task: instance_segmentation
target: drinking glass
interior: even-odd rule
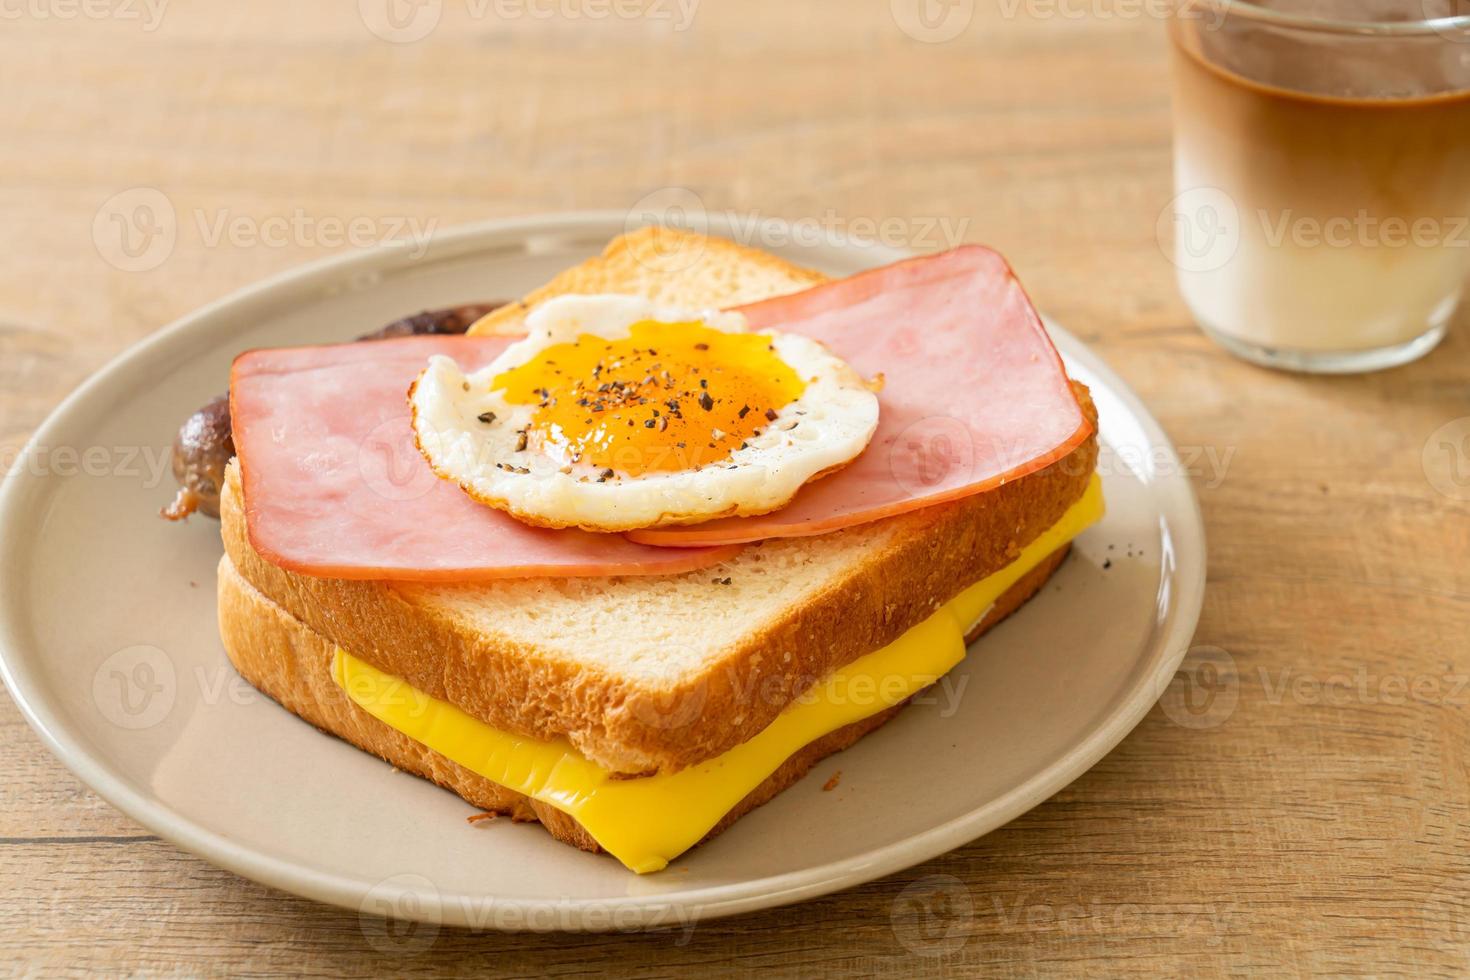
[[[1420,358],[1442,339],[1465,290],[1470,264],[1470,0],[1176,0],[1168,20],[1173,80],[1175,198],[1160,216],[1160,235],[1171,229],[1179,289],[1199,326],[1230,352],[1259,364],[1302,371],[1343,373],[1380,369]]]

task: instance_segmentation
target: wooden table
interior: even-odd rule
[[[1004,249],[1042,307],[1091,344],[1138,390],[1194,464],[1210,542],[1210,585],[1194,651],[1161,704],[1111,756],[1052,801],[983,840],[913,870],[794,909],[717,922],[680,934],[550,937],[439,932],[416,957],[386,955],[366,939],[358,916],[294,899],[216,869],[143,831],[87,790],[42,749],[8,698],[0,701],[0,972],[70,968],[162,973],[392,973],[789,972],[1114,974],[1284,972],[1464,975],[1470,966],[1470,444],[1439,444],[1470,416],[1466,322],[1425,362],[1376,376],[1320,380],[1261,371],[1228,358],[1191,327],[1154,229],[1170,191],[1165,43],[1158,20],[1112,0],[939,5],[927,28],[910,16],[914,2],[693,1],[691,24],[671,0],[633,19],[595,1],[428,3],[393,21],[371,14],[380,2],[184,4],[151,10],[140,0],[26,0],[1,7],[0,54],[0,444],[6,463],[48,410],[109,357],[172,319],[260,277],[353,245],[328,230],[359,219],[356,242],[392,236],[409,219],[437,224],[571,208],[629,208],[660,187],[689,187],[707,208],[820,220],[841,234],[890,217],[889,233],[922,250],[948,245],[947,231]],[[101,249],[120,192],[158,190],[178,214],[176,240],[166,254]]]

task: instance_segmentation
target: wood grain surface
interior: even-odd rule
[[[43,416],[104,361],[167,322],[231,290],[308,260],[429,226],[571,208],[631,209],[670,186],[688,188],[704,208],[819,221],[840,235],[877,226],[918,250],[982,240],[1007,252],[1039,305],[1092,345],[1142,396],[1192,462],[1210,541],[1209,589],[1195,647],[1163,701],[1116,751],[1059,796],[1000,831],[924,866],[799,907],[651,935],[511,936],[453,931],[382,933],[382,924],[281,894],[210,866],[149,834],[89,792],[42,748],[7,697],[0,709],[0,973],[428,975],[927,974],[1137,975],[1338,974],[1465,976],[1470,965],[1470,428],[1470,336],[1464,316],[1433,357],[1381,375],[1326,380],[1266,372],[1230,359],[1191,327],[1154,228],[1171,194],[1167,62],[1162,26],[1146,5],[1116,0],[954,0],[915,20],[916,0],[660,0],[638,16],[617,2],[424,0],[385,20],[382,1],[18,0],[0,5],[0,447],[6,465]],[[148,195],[161,195],[175,215],[172,242],[118,249]]]

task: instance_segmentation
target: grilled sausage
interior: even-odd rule
[[[361,336],[358,340],[376,340],[415,335],[451,335],[464,334],[473,323],[504,304],[499,302],[484,304],[475,304],[424,312],[395,321],[374,332]]]
[[[179,429],[172,450],[172,470],[180,488],[174,500],[160,512],[164,518],[177,521],[197,512],[213,517],[219,517],[219,495],[223,485],[225,468],[234,454],[228,394],[216,398],[190,416]],[[418,335],[462,335],[474,322],[503,304],[475,304],[424,312],[398,320],[357,340],[368,341]]]

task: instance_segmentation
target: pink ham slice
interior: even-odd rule
[[[414,445],[405,393],[432,354],[448,354],[470,371],[488,363],[510,342],[503,338],[415,337],[371,343],[253,351],[236,359],[232,372],[231,405],[234,439],[242,474],[247,529],[253,547],[274,565],[306,574],[341,578],[465,582],[515,577],[671,574],[707,566],[732,557],[740,548],[666,549],[637,544],[621,536],[535,528],[472,501],[454,485],[436,478]]]
[[[1092,428],[1076,399],[1060,359],[1035,310],[1005,260],[989,248],[968,246],[930,257],[909,260],[801,292],[741,307],[753,329],[771,328],[818,338],[865,377],[882,376],[879,425],[867,450],[844,469],[804,487],[787,508],[759,517],[722,519],[691,526],[631,531],[633,540],[665,546],[704,546],[824,533],[979,493],[1037,470],[1067,455],[1090,435]]]

